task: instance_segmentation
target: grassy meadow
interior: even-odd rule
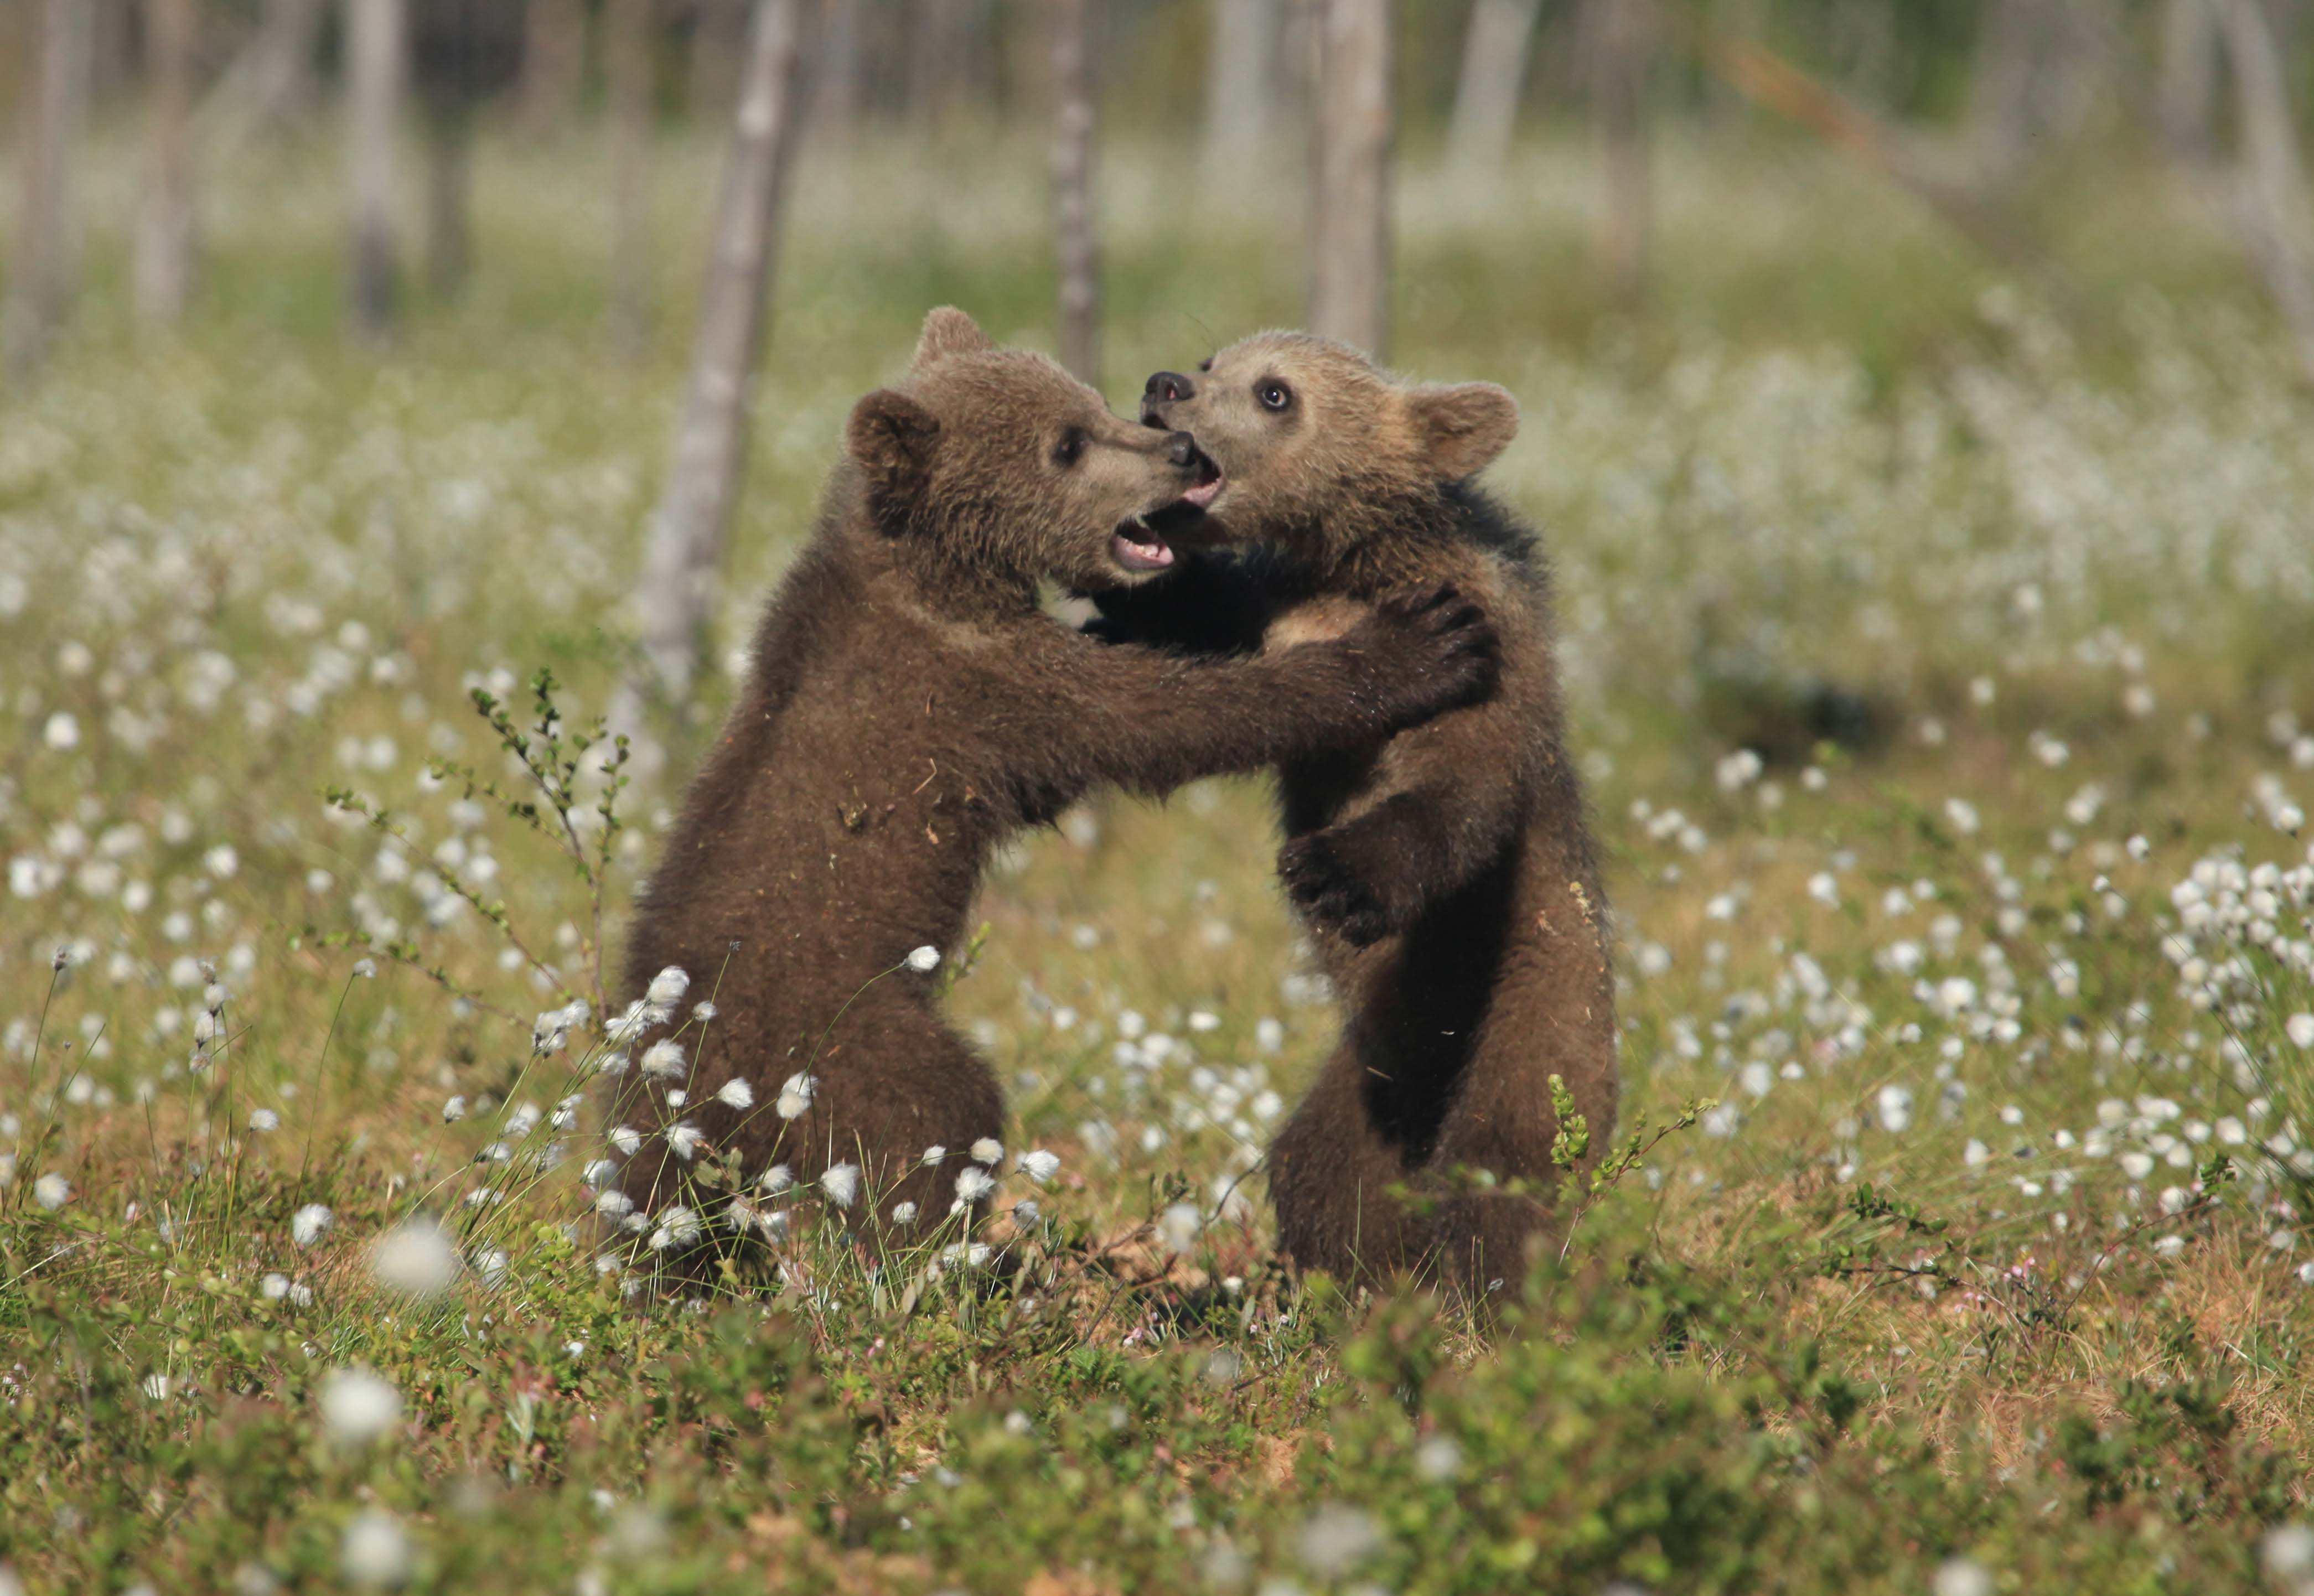
[[[205,198],[203,283],[181,339],[140,339],[121,308],[133,160],[117,131],[96,154],[74,322],[49,368],[0,409],[0,1590],[1103,1592],[2314,1592],[2306,1480],[2314,1458],[2314,413],[2215,216],[2155,169],[2119,156],[2048,174],[2028,205],[2066,295],[2009,278],[1900,198],[1812,152],[1710,130],[1665,137],[1654,295],[1620,306],[1591,267],[1592,155],[1573,133],[1523,148],[1496,189],[1447,191],[1418,144],[1402,179],[1393,361],[1421,377],[1499,380],[1522,401],[1524,433],[1488,481],[1544,528],[1558,571],[1564,672],[1619,928],[1626,1120],[1647,1151],[1609,1190],[1569,1194],[1570,1233],[1491,1330],[1429,1299],[1358,1300],[1279,1266],[1257,1163],[1334,1027],[1269,870],[1276,831],[1260,782],[1206,783],[1161,806],[1100,800],[1001,860],[946,1000],[1006,1080],[1012,1116],[990,1231],[869,1257],[816,1194],[787,1194],[773,1272],[693,1301],[663,1298],[592,1222],[607,993],[596,974],[729,677],[646,739],[615,789],[582,743],[624,659],[627,595],[678,395],[716,151],[702,137],[659,150],[658,331],[626,348],[607,325],[608,192],[585,152],[491,138],[479,154],[479,271],[455,306],[411,288],[402,334],[375,349],[343,334],[335,146],[251,149]],[[947,142],[811,152],[791,210],[720,637],[732,648],[805,530],[851,401],[899,369],[925,308],[959,303],[997,335],[1049,346],[1052,294],[1040,147],[958,130]],[[1302,229],[1290,200],[1201,190],[1190,162],[1127,141],[1103,171],[1108,392],[1299,311]],[[507,737],[575,765],[543,790]],[[973,1248],[1008,1239],[1029,1262],[1004,1282]]]

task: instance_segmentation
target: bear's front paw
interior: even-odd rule
[[[1288,841],[1278,856],[1279,876],[1296,908],[1319,928],[1335,933],[1356,948],[1369,946],[1395,930],[1395,916],[1375,875],[1357,860],[1356,848],[1338,831],[1320,830]]]

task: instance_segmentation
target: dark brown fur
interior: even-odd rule
[[[1229,474],[1214,516],[1270,547],[1267,560],[1204,558],[1153,585],[1102,599],[1109,634],[1225,648],[1334,634],[1378,594],[1409,582],[1450,582],[1478,599],[1500,628],[1503,671],[1495,696],[1367,745],[1283,762],[1281,874],[1346,1011],[1340,1045],[1270,1151],[1269,1175],[1284,1247],[1298,1263],[1355,1279],[1413,1267],[1479,1291],[1518,1277],[1526,1244],[1550,1225],[1548,1204],[1483,1185],[1515,1179],[1547,1193],[1558,1179],[1549,1076],[1561,1075],[1598,1151],[1612,1134],[1619,1099],[1610,932],[1578,778],[1565,750],[1546,573],[1530,532],[1468,482],[1516,433],[1516,406],[1500,388],[1394,384],[1354,350],[1303,334],[1264,334],[1226,348],[1197,375],[1153,377],[1144,415],[1155,425],[1188,428]]]
[[[619,1180],[640,1216],[676,1199],[695,1210],[782,1163],[802,1183],[838,1162],[863,1166],[876,1215],[914,1201],[924,1224],[946,1217],[967,1148],[1003,1130],[997,1080],[937,1012],[933,975],[905,967],[913,948],[956,948],[991,849],[1017,828],[1046,823],[1096,783],[1154,794],[1211,772],[1250,768],[1375,736],[1479,692],[1491,673],[1491,633],[1452,594],[1400,598],[1341,641],[1218,665],[1089,642],[1040,611],[1039,578],[1086,584],[1123,580],[1110,534],[1127,517],[1169,507],[1211,466],[1189,460],[1188,445],[1112,416],[1097,396],[1039,355],[994,348],[959,312],[934,312],[906,381],[860,401],[816,531],[763,617],[749,676],[640,900],[626,962],[627,989],[640,995],[663,966],[680,966],[720,1013],[685,1032],[686,1080],[624,1079],[618,1117],[649,1136]],[[773,1107],[782,1080],[808,1071],[817,1086],[809,1113],[785,1123]],[[654,1130],[680,1114],[706,1141],[686,1161]],[[713,1095],[735,1075],[753,1086],[755,1107],[734,1110]],[[945,1168],[920,1164],[930,1146],[949,1150]],[[677,1114],[664,1107],[668,1085],[688,1094]],[[638,1061],[663,1024],[633,1040]]]

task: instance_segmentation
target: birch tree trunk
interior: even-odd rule
[[[1652,229],[1652,192],[1647,103],[1656,27],[1653,0],[1596,0],[1602,8],[1594,46],[1595,86],[1602,145],[1604,200],[1597,248],[1602,269],[1616,293],[1629,299],[1643,293],[1648,275]]]
[[[1081,380],[1097,389],[1100,385],[1098,259],[1091,197],[1094,149],[1094,111],[1087,32],[1087,0],[1051,0],[1052,63],[1055,104],[1052,158],[1059,284],[1059,344],[1062,364]]]
[[[2208,0],[2226,48],[2239,104],[2242,171],[2232,197],[2235,221],[2288,327],[2306,379],[2314,383],[2314,217],[2310,217],[2306,181],[2287,93],[2286,74],[2281,52],[2258,0]]]
[[[167,330],[181,322],[190,287],[194,228],[193,81],[198,52],[198,0],[145,0],[146,73],[146,162],[137,223],[134,269],[135,297],[139,320],[149,328]]]
[[[648,185],[651,112],[650,27],[651,0],[605,0],[603,42],[614,207],[611,269],[611,313],[614,337],[631,352],[646,340],[652,313],[651,269]]]
[[[1272,110],[1281,92],[1282,22],[1278,0],[1215,0],[1207,75],[1207,99],[1203,157],[1204,177],[1208,187],[1241,184],[1250,170],[1265,170],[1272,164],[1272,141],[1277,135]]]
[[[579,85],[584,64],[587,22],[583,0],[527,0],[519,81],[517,118],[526,132],[542,137],[560,128],[568,119]]]
[[[370,339],[383,338],[393,327],[397,289],[395,134],[404,73],[405,32],[402,0],[347,0],[345,50],[347,57],[349,179],[352,212],[350,247],[352,313],[357,331]]]
[[[2160,128],[2173,152],[2184,159],[2198,160],[2207,156],[2217,85],[2218,40],[2215,17],[2207,0],[2164,0],[2157,107]]]
[[[34,26],[34,62],[23,110],[16,265],[0,327],[0,362],[13,378],[27,376],[41,363],[64,310],[74,242],[73,181],[91,72],[91,12],[84,0],[40,0]]]
[[[1381,356],[1385,337],[1390,234],[1389,168],[1391,137],[1390,0],[1319,0],[1319,73],[1315,104],[1312,283],[1309,321],[1313,331]]]
[[[255,34],[210,87],[197,112],[198,139],[220,169],[242,144],[261,128],[287,122],[311,112],[315,102],[315,61],[323,20],[323,0],[264,0]]]
[[[755,0],[740,81],[739,98],[690,376],[663,498],[649,537],[638,596],[641,646],[651,687],[676,700],[689,692],[704,638],[711,577],[717,568],[745,466],[752,384],[776,249],[782,192],[792,150],[801,39],[801,0]]]
[[[1498,172],[1511,139],[1541,0],[1477,0],[1466,31],[1464,54],[1449,129],[1448,163],[1451,172],[1465,181]]]

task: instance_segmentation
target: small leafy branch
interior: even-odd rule
[[[1638,1116],[1629,1135],[1612,1145],[1586,1177],[1579,1172],[1580,1162],[1590,1150],[1591,1133],[1586,1116],[1580,1113],[1562,1077],[1555,1072],[1547,1079],[1558,1126],[1551,1150],[1552,1162],[1577,1194],[1576,1204],[1568,1219],[1560,1257],[1565,1259],[1582,1218],[1631,1173],[1645,1167],[1648,1158],[1666,1138],[1693,1126],[1718,1105],[1717,1099],[1689,1099],[1670,1121],[1650,1132],[1644,1111]]]

